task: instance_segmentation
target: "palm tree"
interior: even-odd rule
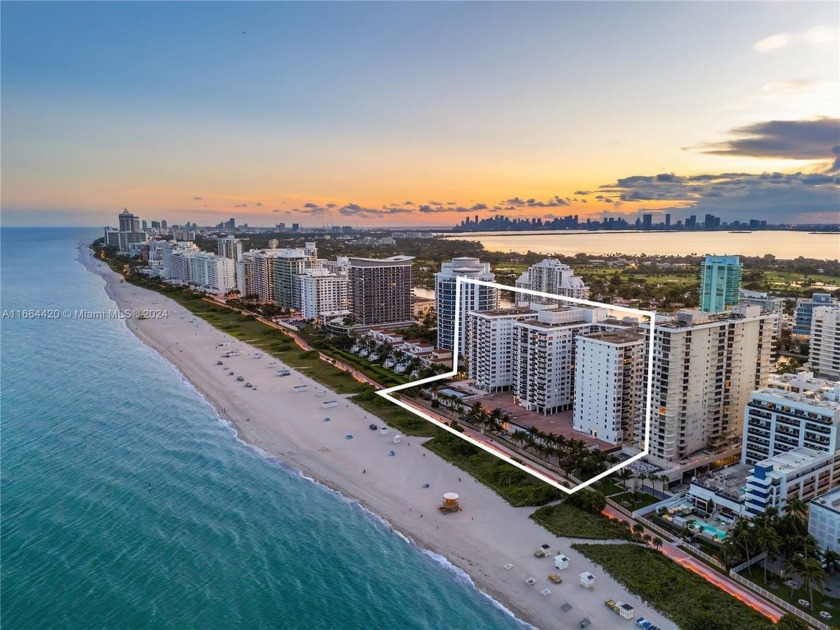
[[[835,570],[840,569],[840,554],[827,547],[823,555],[823,563],[825,568],[829,574],[833,574]]]
[[[782,569],[783,575],[789,579],[791,579],[790,588],[791,590],[790,595],[791,599],[793,595],[794,583],[792,577],[799,576],[804,569],[805,558],[800,554],[795,554],[794,556],[787,559],[783,562]]]
[[[767,562],[770,557],[778,554],[781,543],[781,537],[775,529],[769,526],[761,526],[755,532],[755,536],[756,542],[760,550],[766,554],[763,562],[764,572],[764,580],[767,584]]]
[[[658,536],[653,538],[652,543],[654,547],[658,550],[660,550],[663,543],[663,540],[659,537]]]
[[[627,491],[627,481],[633,477],[633,472],[629,468],[625,467],[619,470],[618,476],[622,481],[622,483],[625,491]]]
[[[799,496],[795,495],[787,500],[785,508],[785,513],[795,517],[801,522],[805,522],[808,509],[807,505]]]
[[[644,530],[644,528],[641,524],[637,523],[635,523],[632,528],[634,533],[641,536]]]
[[[813,585],[821,586],[825,582],[826,574],[821,562],[815,558],[807,558],[802,565],[798,574],[802,579],[805,585],[809,590],[809,600],[811,609],[813,609]]]

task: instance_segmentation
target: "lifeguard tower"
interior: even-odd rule
[[[459,503],[459,494],[450,492],[443,495],[443,504],[438,509],[445,514],[456,512],[461,510]]]

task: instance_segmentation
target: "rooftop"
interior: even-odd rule
[[[819,462],[820,460],[833,457],[833,454],[819,451],[805,447],[800,447],[790,451],[773,456],[759,462],[757,462],[755,466],[767,467],[772,466],[774,472],[785,473]]]
[[[814,498],[812,502],[832,509],[840,513],[840,486],[818,497]]]
[[[605,331],[601,332],[597,332],[584,335],[584,338],[600,341],[613,344],[622,344],[640,342],[644,341],[644,336],[638,333],[630,331]]]

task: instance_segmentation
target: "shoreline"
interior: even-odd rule
[[[676,627],[672,622],[646,605],[569,545],[575,542],[599,542],[555,537],[529,518],[535,508],[513,508],[491,490],[420,445],[430,438],[404,437],[399,444],[392,442],[393,429],[386,438],[368,428],[372,414],[305,376],[304,372],[290,368],[291,378],[276,378],[269,355],[256,359],[262,352],[210,325],[165,296],[125,282],[104,262],[95,260],[86,244],[81,244],[77,259],[88,271],[103,278],[105,294],[121,309],[167,309],[167,319],[125,320],[126,326],[140,341],[173,367],[203,398],[223,423],[230,423],[236,439],[357,506],[460,579],[466,579],[497,608],[526,625],[543,629],[574,627],[587,616],[596,628],[610,628],[619,620],[602,604],[606,598],[620,598],[636,607],[636,611],[664,629]],[[559,587],[547,583],[546,576],[553,568],[550,561],[533,558],[533,549],[545,541],[571,558],[572,564]],[[437,512],[443,492],[459,491],[464,510],[451,516]],[[594,573],[600,586],[592,592],[576,585],[577,573],[584,570]],[[242,352],[242,356],[226,359],[222,368],[216,365],[220,354],[219,343],[226,343]],[[346,403],[328,411],[320,409],[320,396]],[[256,386],[248,389],[227,374],[230,368]],[[311,390],[302,394],[290,393],[292,384],[308,384]],[[328,414],[331,422],[311,422],[312,416]],[[544,598],[538,590],[551,585],[552,595]],[[574,608],[567,614],[559,607],[568,600]],[[524,579],[535,576],[539,585],[529,587]],[[281,404],[288,417],[278,417]],[[515,566],[509,571],[503,568],[508,562]]]

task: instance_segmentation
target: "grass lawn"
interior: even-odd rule
[[[356,368],[370,378],[387,387],[403,384],[408,382],[408,378],[397,374],[378,364],[371,362],[348,351],[332,349],[334,350],[324,350],[325,353],[336,358],[341,361]]]
[[[355,403],[382,420],[393,428],[407,435],[422,437],[433,437],[441,433],[440,429],[430,422],[390,402],[375,394],[369,386],[364,392],[352,397]]]
[[[574,548],[601,566],[623,585],[669,617],[681,628],[688,629],[713,628],[717,630],[770,630],[775,626],[770,620],[696,574],[684,568],[659,552],[643,546],[628,544],[601,544],[597,545],[573,544]],[[616,593],[609,596],[621,596]]]
[[[426,442],[424,446],[468,473],[482,483],[490,487],[512,505],[516,507],[531,506],[540,506],[567,496],[562,491],[538,480],[529,474],[507,463],[452,434],[442,431],[433,439]]]
[[[632,511],[654,504],[662,500],[643,492],[638,493],[638,501],[633,501],[633,492],[623,492],[623,493],[609,497],[614,501]]]
[[[593,485],[593,488],[599,491],[607,497],[611,497],[614,495],[624,493],[625,489],[620,483],[616,482],[609,478],[605,478]]]
[[[557,536],[593,539],[621,539],[628,540],[632,537],[629,531],[615,521],[600,515],[592,514],[567,503],[561,503],[553,505],[541,507],[532,514],[531,518]]]
[[[809,591],[804,586],[792,591],[777,574],[772,573],[768,564],[767,582],[765,583],[762,563],[760,562],[738,573],[743,577],[753,582],[758,586],[777,596],[816,618],[820,619],[819,612],[824,610],[836,617],[840,618],[840,594],[836,594],[832,597],[827,597],[816,586],[813,590],[814,609],[807,606],[799,606],[798,599],[810,601]],[[831,602],[832,606],[824,606],[825,601]]]

